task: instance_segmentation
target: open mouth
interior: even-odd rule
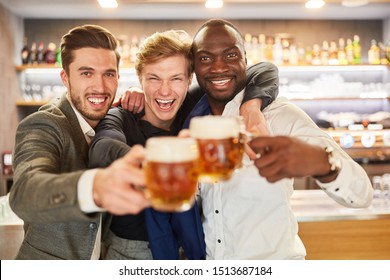
[[[104,103],[107,99],[107,97],[88,97],[87,100],[95,105],[98,105]]]
[[[219,80],[211,80],[211,83],[218,86],[223,86],[230,82],[233,79],[231,78],[227,79]]]
[[[160,99],[156,99],[156,103],[157,103],[160,109],[170,109],[172,106],[175,100],[173,99],[168,100]]]

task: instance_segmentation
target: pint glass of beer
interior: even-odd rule
[[[189,127],[191,137],[196,139],[198,144],[200,160],[199,161],[199,169],[200,174],[199,179],[202,182],[211,182],[229,180],[236,168],[240,168],[244,149],[244,144],[240,135],[241,128],[240,123],[235,117],[205,116],[192,118]]]
[[[197,186],[199,172],[198,169],[198,159],[199,157],[198,148],[195,140],[191,138],[165,137],[155,137],[147,140],[146,145],[146,164],[145,168],[146,176],[146,194],[151,201],[152,207],[157,210],[169,212],[177,212],[189,210],[193,204]]]

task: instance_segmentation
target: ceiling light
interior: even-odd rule
[[[309,9],[317,9],[322,7],[323,5],[324,7],[325,2],[322,0],[310,0],[306,2],[305,7]]]
[[[205,4],[205,7],[208,8],[213,9],[217,8],[221,8],[223,5],[223,1],[221,0],[207,0]]]
[[[99,3],[102,8],[117,8],[118,6],[118,4],[116,0],[98,0]]]
[[[344,0],[341,2],[342,6],[347,7],[358,7],[363,6],[367,4],[368,4],[369,1],[365,0]]]

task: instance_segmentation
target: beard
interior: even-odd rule
[[[81,95],[72,91],[72,88],[70,84],[69,87],[69,96],[71,101],[73,105],[80,113],[86,120],[97,121],[99,121],[103,119],[106,115],[108,111],[110,106],[108,106],[106,110],[102,111],[93,111],[86,106],[86,104],[83,105],[82,98],[85,95]],[[90,101],[85,101],[88,102]]]

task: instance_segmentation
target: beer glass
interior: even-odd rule
[[[194,201],[195,194],[197,189],[198,175],[198,159],[199,157],[198,148],[195,140],[191,138],[165,137],[155,137],[147,140],[145,153],[146,163],[145,167],[146,179],[146,195],[151,201],[152,207],[157,210],[169,212],[178,212],[190,209]]]
[[[199,180],[202,182],[211,182],[228,180],[236,169],[240,168],[244,151],[244,142],[241,134],[240,136],[241,128],[240,123],[236,117],[206,116],[192,118],[189,127],[191,137],[197,140],[199,151]]]

